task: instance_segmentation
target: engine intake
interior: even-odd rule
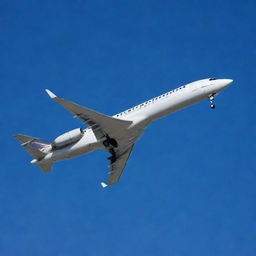
[[[82,128],[79,128],[72,130],[63,134],[59,136],[54,140],[52,144],[53,148],[60,148],[76,142],[78,141],[83,137],[84,133],[83,129]]]

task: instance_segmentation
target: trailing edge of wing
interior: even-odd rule
[[[51,98],[62,106],[71,113],[76,116],[90,127],[91,127],[96,134],[96,136],[98,131],[98,135],[103,136],[107,134],[110,136],[117,137],[123,133],[123,131],[127,129],[132,123],[132,121],[128,121],[115,118],[108,116],[90,109],[84,107],[77,104],[58,97],[53,93],[47,89],[46,91],[47,93]]]

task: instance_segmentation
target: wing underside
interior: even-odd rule
[[[58,97],[48,90],[46,91],[51,98],[62,106],[72,114],[78,118],[82,121],[88,126],[92,129],[97,139],[101,139],[103,137],[107,135],[111,137],[121,137],[125,134],[127,129],[132,123],[132,121],[128,121],[119,119],[109,116],[103,114],[90,109],[84,107],[74,103]]]
[[[118,152],[116,156],[116,160],[112,163],[110,163],[110,169],[108,179],[107,185],[106,183],[101,183],[102,186],[105,187],[113,184],[118,182],[121,176],[129,158],[134,146],[134,143],[133,145],[123,152]]]

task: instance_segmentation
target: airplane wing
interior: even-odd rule
[[[127,129],[133,122],[119,119],[105,115],[81,106],[72,102],[63,99],[58,97],[48,90],[45,90],[51,98],[61,105],[70,112],[81,120],[92,129],[97,139],[100,139],[107,136],[114,138],[118,141],[118,146],[115,148],[109,148],[108,150],[113,156],[109,158],[110,160],[110,170],[107,184],[101,183],[102,186],[105,187],[113,184],[119,181],[120,178],[128,160],[134,146],[134,143],[142,133],[144,131],[144,127],[141,128],[141,130],[134,133],[132,133]]]
[[[46,91],[51,98],[58,103],[75,116],[81,120],[93,130],[97,139],[99,139],[107,135],[115,138],[122,137],[127,129],[132,123],[132,121],[128,121],[115,118],[105,115],[95,111],[58,97],[50,91],[46,89]]]
[[[128,160],[133,149],[134,145],[134,144],[127,149],[123,151],[118,150],[116,154],[116,160],[112,163],[110,165],[110,170],[107,184],[103,182],[101,184],[103,188],[107,186],[111,185],[118,182],[120,178]]]

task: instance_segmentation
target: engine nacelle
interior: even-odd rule
[[[82,128],[78,128],[71,131],[65,133],[59,136],[54,140],[52,144],[53,148],[58,148],[63,147],[76,142],[80,140],[83,137],[84,133],[83,129]]]

